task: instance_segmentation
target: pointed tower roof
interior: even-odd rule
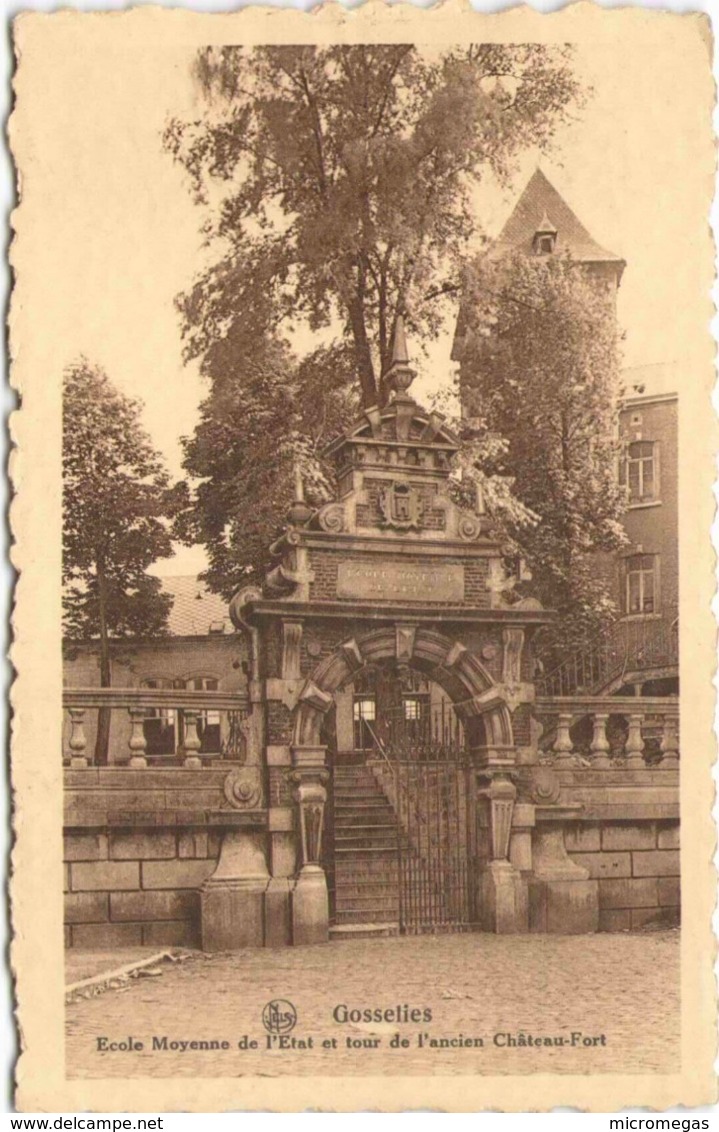
[[[621,272],[626,263],[622,258],[600,246],[592,237],[566,202],[541,170],[537,169],[532,176],[497,240],[495,246],[496,253],[503,254],[513,251],[532,255],[534,238],[537,232],[547,231],[547,220],[551,216],[551,231],[556,230],[557,236],[555,249],[558,254],[569,254],[575,261],[589,263],[615,263]]]

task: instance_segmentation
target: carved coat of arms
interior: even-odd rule
[[[419,529],[421,525],[421,519],[423,507],[423,501],[419,491],[405,481],[395,481],[379,493],[379,506],[382,513],[382,525],[399,530]]]

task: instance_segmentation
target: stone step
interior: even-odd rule
[[[349,838],[356,837],[368,838],[375,837],[381,838],[392,837],[396,840],[397,830],[393,822],[346,822],[334,827],[335,837]]]
[[[394,844],[397,844],[398,832],[396,826],[388,824],[382,826],[368,825],[362,822],[349,824],[335,825],[334,840],[336,849],[339,839],[350,837],[377,837],[379,841],[384,841],[391,835]]]
[[[369,922],[380,923],[387,922],[392,923],[397,921],[399,913],[398,908],[388,910],[367,908],[348,913],[344,912],[337,912],[335,919],[336,925],[347,924],[364,923]]]
[[[342,820],[347,821],[363,820],[371,822],[378,818],[383,822],[390,822],[397,823],[395,812],[390,808],[375,804],[374,805],[352,806],[343,805],[339,807],[335,806],[334,811],[335,823]]]
[[[374,875],[381,874],[391,869],[393,873],[397,872],[398,864],[396,850],[388,856],[384,849],[384,856],[380,857],[370,854],[363,854],[356,850],[343,850],[339,857],[335,856],[335,872],[338,877],[345,877],[351,875]]]
[[[358,851],[371,850],[384,850],[396,852],[397,848],[396,839],[392,836],[381,839],[376,836],[367,838],[360,834],[353,836],[349,836],[336,840],[335,847],[336,851],[354,850]]]
[[[355,830],[367,831],[376,830],[380,833],[386,833],[388,829],[396,833],[397,827],[397,823],[383,820],[379,817],[373,817],[369,818],[364,815],[360,817],[342,817],[340,821],[335,820],[334,826],[336,831],[340,831],[343,833],[349,833]]]
[[[336,891],[363,890],[370,891],[374,889],[384,890],[390,887],[397,887],[399,879],[397,872],[392,873],[388,871],[382,874],[356,874],[344,876],[337,880],[335,886]]]
[[[340,801],[346,804],[353,804],[363,800],[378,803],[386,802],[387,800],[383,792],[363,786],[335,788],[334,793],[335,804]]]
[[[329,929],[330,938],[334,940],[354,940],[366,938],[374,938],[382,936],[394,936],[399,934],[399,922],[367,922],[365,923],[341,924],[332,925]]]
[[[351,911],[365,909],[365,919],[372,919],[367,910],[375,908],[386,910],[399,909],[399,894],[395,891],[390,893],[386,892],[372,896],[354,896],[350,894],[340,899],[336,895],[335,904],[336,912]]]

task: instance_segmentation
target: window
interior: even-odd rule
[[[176,747],[176,714],[174,709],[158,708],[147,708],[145,715],[143,728],[146,745],[146,754],[151,755],[174,755]],[[164,678],[142,680],[141,687],[151,689],[171,689],[174,685],[173,680]]]
[[[185,727],[183,710],[171,708],[147,708],[143,725],[147,755],[175,755],[183,752]],[[221,719],[219,711],[207,710],[197,714],[197,731],[200,742],[200,754],[219,754],[221,750]],[[160,677],[142,680],[141,687],[153,689],[183,689],[217,691],[219,682],[215,677],[198,676],[185,680]]]
[[[428,713],[430,699],[429,695],[421,693],[403,697],[404,717],[406,721],[419,720],[426,717]]]
[[[197,730],[201,745],[199,754],[221,753],[220,731],[220,712],[211,710],[198,713]],[[202,677],[193,677],[185,681],[184,685],[187,689],[201,691],[218,691],[218,682],[217,678],[200,676]],[[180,711],[180,746],[184,738],[184,728],[183,713]]]
[[[376,719],[376,701],[374,696],[363,695],[354,697],[353,708],[354,750],[368,750],[373,748],[375,744],[371,728]]]
[[[658,606],[658,583],[657,556],[641,554],[630,557],[626,561],[625,613],[631,615],[654,613]]]
[[[649,502],[658,499],[658,452],[657,445],[652,441],[635,441],[628,445],[625,463],[625,482],[629,492],[630,503],[635,503]]]
[[[535,240],[535,250],[537,255],[545,255],[552,254],[554,250],[555,237],[551,234],[539,234]]]

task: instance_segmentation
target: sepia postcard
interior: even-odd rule
[[[24,13],[14,21],[15,103],[8,130],[19,184],[12,239],[11,376],[21,406],[11,419],[14,547],[12,956],[20,1047],[15,1104],[26,1111],[547,1110],[711,1105],[715,1099],[713,688],[713,475],[715,450],[711,209],[714,175],[712,43],[708,17],[576,4],[546,16],[526,7],[488,16],[454,0],[427,10],[375,1],[349,11],[331,3],[312,13],[255,7],[227,16],[148,8],[115,13]]]

